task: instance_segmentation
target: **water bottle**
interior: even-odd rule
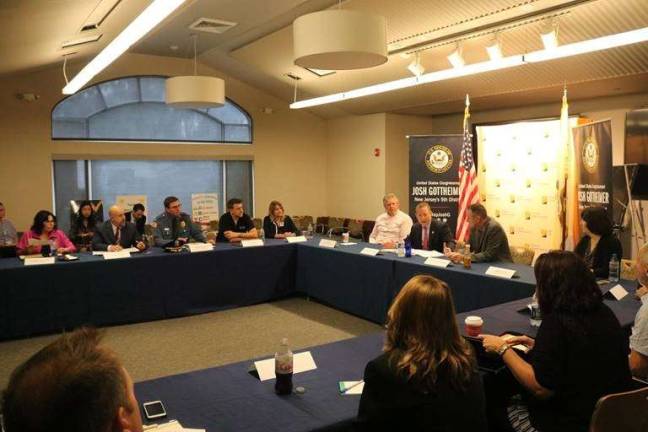
[[[309,239],[312,238],[313,234],[313,227],[311,223],[309,223],[305,237]]]
[[[611,259],[609,263],[609,273],[608,280],[611,282],[618,282],[619,280],[619,261],[616,254],[613,254]]]
[[[403,241],[399,241],[397,244],[397,256],[400,257],[405,257],[405,252],[404,243]]]
[[[406,240],[404,244],[405,250],[405,257],[410,258],[412,255],[412,251],[411,242],[408,240]]]
[[[259,238],[263,240],[265,239],[265,233],[263,228],[260,228],[259,231]]]
[[[289,348],[287,338],[283,338],[279,349],[275,355],[275,372],[276,376],[275,389],[276,394],[281,395],[287,395],[292,393],[293,384],[292,380],[293,372],[293,354]]]

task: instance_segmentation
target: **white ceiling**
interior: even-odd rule
[[[399,52],[410,53],[418,49],[426,72],[449,68],[446,56],[453,48],[455,41],[462,40],[465,59],[470,63],[487,59],[484,44],[498,28],[505,55],[522,53],[542,48],[538,33],[550,16],[559,16],[559,39],[562,44],[648,26],[648,0],[351,0],[343,2],[343,8],[372,12],[386,16],[390,55],[387,64],[361,71],[344,71],[320,78],[292,63],[292,22],[297,16],[337,5],[336,0],[190,0],[131,50],[137,52],[166,56],[187,57],[191,55],[191,31],[186,27],[200,17],[213,18],[236,22],[236,26],[221,35],[200,32],[198,42],[200,61],[279,97],[289,103],[293,96],[293,81],[285,76],[287,72],[300,76],[299,98],[318,96],[409,76],[406,66],[414,57],[404,58]],[[554,101],[565,82],[569,85],[571,99],[588,98],[616,94],[648,92],[648,42],[597,53],[447,81],[310,109],[319,115],[326,117],[350,113],[394,112],[416,114],[435,114],[460,111],[465,93],[470,92],[472,100],[491,108],[518,106]],[[151,0],[122,0],[98,30],[87,32],[104,34],[98,42],[64,51],[60,47],[61,42],[81,36],[80,28],[94,9],[114,0],[1,0],[0,5],[0,23],[4,35],[0,42],[0,75],[18,73],[61,63],[64,52],[77,51],[75,59],[95,55],[148,4]]]

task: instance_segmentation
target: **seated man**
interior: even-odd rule
[[[4,418],[4,431],[9,432],[50,432],[55,431],[82,432],[126,431],[142,432],[143,428],[138,403],[136,399],[132,380],[114,352],[101,344],[101,335],[97,330],[85,328],[65,334],[36,353],[12,373],[2,401],[2,411]]]
[[[470,205],[467,211],[467,218],[470,230],[469,240],[469,244],[471,248],[471,258],[473,262],[492,262],[496,261],[505,262],[512,262],[512,259],[506,234],[500,224],[496,221],[488,217],[485,207],[480,203]],[[448,252],[445,254],[453,260],[457,260],[461,259],[461,254],[454,252]]]
[[[0,201],[0,258],[7,257],[15,257],[16,255],[17,233],[15,228],[11,221],[6,218],[6,210],[3,204]]]
[[[648,294],[648,254],[648,242],[638,251],[635,267],[635,272],[639,285],[636,295],[640,300],[642,304],[636,315],[630,338],[630,354],[629,358],[630,368],[632,375],[642,379],[648,379]]]
[[[413,249],[434,250],[440,252],[444,252],[444,244],[448,247],[454,246],[454,239],[447,224],[433,218],[432,215],[432,210],[428,202],[421,202],[416,207],[416,213],[417,223],[413,226],[408,238]]]
[[[180,246],[188,243],[190,239],[205,243],[207,241],[203,233],[197,225],[192,222],[188,214],[181,212],[181,204],[178,198],[174,196],[170,196],[164,199],[165,212],[158,216],[155,220],[156,227],[154,233],[154,238],[156,246],[162,247],[173,246]]]
[[[135,247],[140,250],[144,250],[146,247],[142,241],[139,233],[138,233],[134,224],[130,222],[125,222],[124,212],[122,208],[116,205],[109,207],[109,220],[103,223],[95,230],[92,241],[93,250],[98,251],[102,251],[117,252],[131,247]]]
[[[140,203],[138,203],[133,206],[132,211],[125,213],[126,221],[134,223],[137,229],[137,232],[141,235],[145,235],[146,215],[144,215],[145,207]]]
[[[412,228],[413,222],[409,215],[399,210],[400,203],[395,194],[389,193],[383,197],[383,205],[386,212],[379,215],[376,219],[374,227],[369,237],[370,243],[375,243],[382,244],[384,248],[392,249],[397,246],[398,242],[403,241],[409,235]]]
[[[258,238],[258,234],[253,222],[249,215],[245,214],[242,201],[237,198],[233,198],[227,201],[227,212],[220,217],[219,224],[219,229],[217,241],[224,242],[228,241],[232,243],[247,239],[254,239]]]

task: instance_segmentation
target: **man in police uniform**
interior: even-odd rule
[[[235,243],[245,239],[254,239],[258,238],[258,234],[253,222],[249,215],[245,214],[242,201],[237,198],[233,198],[227,201],[227,208],[228,212],[222,215],[219,221],[219,229],[217,241]]]
[[[155,245],[160,247],[175,246],[180,246],[188,242],[192,239],[198,242],[208,242],[200,229],[191,220],[189,215],[181,211],[181,204],[178,198],[174,196],[170,196],[164,199],[165,212],[158,216],[155,220],[156,227],[154,233],[154,237]]]

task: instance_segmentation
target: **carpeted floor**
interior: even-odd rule
[[[299,297],[286,300],[183,318],[111,327],[107,328],[106,341],[120,356],[135,382],[168,375],[222,365],[274,353],[282,337],[287,337],[293,350],[341,340],[381,330],[381,326]],[[14,368],[57,336],[53,335],[0,343],[0,389],[5,387]]]

